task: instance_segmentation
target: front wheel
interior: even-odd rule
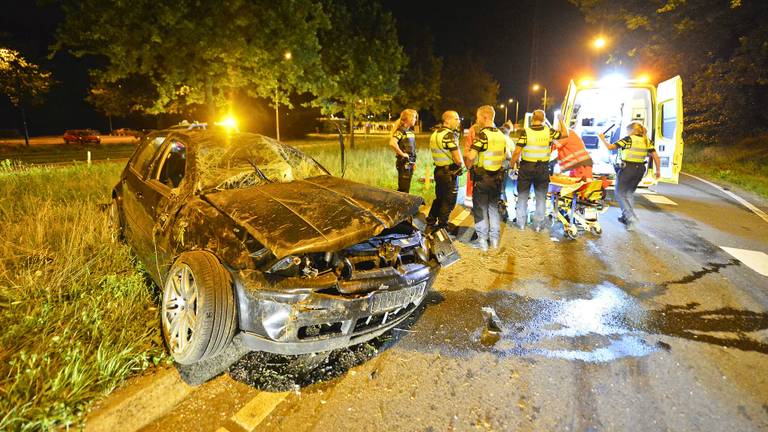
[[[163,291],[162,310],[161,319],[164,339],[173,358],[179,364],[190,365],[214,356],[220,352],[233,338],[236,328],[236,319],[235,304],[230,275],[222,266],[213,254],[202,251],[195,251],[182,254],[173,265],[166,279]]]

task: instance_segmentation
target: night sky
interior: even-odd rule
[[[523,112],[530,79],[547,87],[550,96],[560,103],[569,79],[584,74],[596,59],[588,47],[589,40],[601,31],[589,27],[576,7],[564,0],[463,2],[451,7],[447,2],[384,0],[383,4],[396,18],[401,41],[405,45],[427,31],[433,35],[435,53],[443,58],[445,63],[456,61],[468,52],[478,58],[501,85],[499,102],[512,98],[522,100],[519,111]],[[88,86],[88,62],[60,52],[52,59],[47,59],[48,47],[53,41],[53,33],[62,16],[55,6],[40,7],[34,0],[0,0],[3,12],[0,16],[0,45],[20,50],[25,57],[52,72],[58,83],[48,95],[43,105],[29,109],[28,121],[32,135],[55,134],[71,128],[93,128],[108,131],[107,120],[84,101]],[[0,102],[0,129],[21,129],[20,117],[3,96]],[[114,127],[152,127],[138,116],[128,119],[114,119]],[[531,95],[531,106],[537,96]]]

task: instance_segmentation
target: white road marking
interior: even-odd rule
[[[639,188],[635,190],[637,194],[646,195],[655,195],[656,193],[655,191],[647,188]]]
[[[767,214],[747,201],[732,192],[725,189],[718,185],[696,176],[686,173],[682,172],[681,174],[691,177],[711,186],[719,190],[735,200],[746,207],[766,222],[768,222],[768,214]]]
[[[720,246],[724,250],[737,259],[758,273],[764,276],[768,276],[768,254],[760,251],[749,250]]]
[[[674,205],[678,205],[677,203],[666,197],[661,195],[653,194],[645,194],[644,197],[650,201],[656,204]]]
[[[458,226],[470,215],[470,211],[467,209],[462,209],[462,210],[456,217],[449,221],[449,223]]]
[[[261,392],[250,401],[233,416],[232,420],[245,430],[250,431],[254,431],[265,418],[289,395],[289,392],[275,393],[265,392]]]

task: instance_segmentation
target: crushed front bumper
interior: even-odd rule
[[[252,350],[292,355],[319,352],[340,348],[364,342],[382,334],[405,320],[422,302],[434,282],[440,267],[438,263],[418,264],[404,265],[401,271],[389,273],[376,290],[356,295],[342,294],[333,288],[338,281],[329,281],[328,287],[324,287],[322,279],[313,282],[313,287],[302,287],[300,283],[289,289],[270,290],[254,275],[239,273],[235,278],[241,336],[245,346]]]

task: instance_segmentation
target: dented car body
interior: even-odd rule
[[[334,177],[299,150],[260,135],[203,129],[199,131],[161,131],[144,136],[114,189],[110,216],[117,233],[124,238],[163,291],[162,315],[163,335],[176,362],[190,365],[216,355],[238,332],[246,348],[284,354],[320,352],[366,341],[396,326],[418,307],[436,278],[439,268],[459,258],[445,232],[427,236],[411,223],[423,199]]]

